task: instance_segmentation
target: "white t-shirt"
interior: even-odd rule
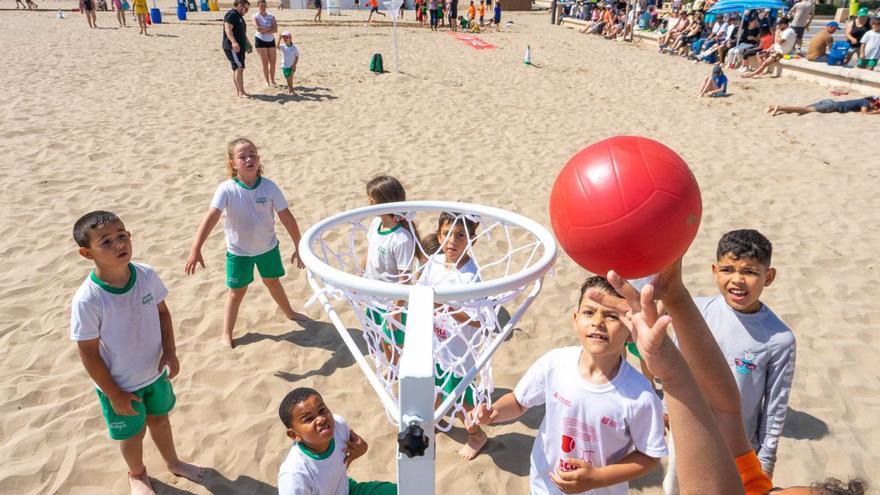
[[[459,377],[464,375],[474,364],[474,359],[468,351],[469,345],[479,328],[468,325],[463,325],[447,315],[435,317],[434,326],[434,339],[435,357],[438,365],[445,370],[450,370]],[[481,282],[476,264],[471,257],[465,265],[458,269],[454,266],[445,262],[445,254],[441,252],[430,257],[418,279],[417,284],[434,286],[445,285],[463,285]],[[487,311],[479,312],[476,307],[457,304],[453,302],[451,307],[461,307],[464,312],[475,319],[478,314],[483,325],[492,326],[490,322],[484,321],[490,316]]]
[[[253,15],[253,19],[256,21],[257,25],[263,28],[267,28],[271,27],[275,19],[275,18],[272,14],[268,12],[264,15],[262,15],[258,12]],[[255,37],[262,41],[267,42],[271,42],[275,39],[273,33],[261,33],[257,32]]]
[[[367,232],[368,248],[365,271],[367,278],[394,283],[398,283],[400,273],[411,270],[415,248],[415,243],[412,235],[401,223],[389,230],[382,230],[381,219],[377,217],[371,222]]]
[[[862,45],[864,46],[865,54],[865,59],[880,59],[880,33],[872,30],[864,34],[861,40]]]
[[[298,48],[292,44],[288,46],[283,41],[279,44],[282,57],[282,67],[287,68],[292,67],[294,63],[300,54]]]
[[[773,47],[777,52],[783,54],[783,55],[792,53],[796,42],[796,34],[794,30],[790,27],[784,30],[780,35],[781,43],[775,43]]]
[[[646,379],[624,360],[617,374],[608,384],[597,385],[584,380],[579,374],[578,363],[583,349],[579,345],[551,350],[532,365],[516,386],[514,396],[521,405],[529,408],[545,404],[546,411],[531,452],[530,482],[532,495],[562,494],[548,475],[559,467],[564,470],[566,458],[584,459],[599,468],[619,461],[634,449],[654,458],[667,456],[661,402]],[[626,495],[628,488],[627,482],[582,493],[593,495]]]
[[[249,188],[237,179],[229,179],[219,185],[209,206],[225,212],[224,228],[228,252],[238,256],[256,256],[274,249],[278,242],[275,232],[275,212],[288,208],[288,204],[282,192],[274,182],[261,176],[253,188]]]
[[[319,455],[309,451],[298,443],[293,445],[280,468],[278,478],[278,495],[347,495],[349,491],[348,478],[343,451],[350,436],[350,431],[348,425],[342,417],[334,414],[335,426],[333,444],[327,452]]]
[[[100,339],[99,348],[100,355],[117,386],[124,391],[131,392],[149,385],[161,376],[158,366],[162,353],[162,338],[157,305],[167,296],[168,291],[152,267],[144,264],[130,263],[131,277],[127,287],[117,288],[109,286],[91,273],[76,291],[71,304],[71,340],[78,341]]]

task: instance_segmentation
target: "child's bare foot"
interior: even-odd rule
[[[145,469],[141,474],[136,475],[129,472],[130,491],[131,495],[156,495],[146,471]]]
[[[768,114],[769,112],[771,116],[776,116],[781,114],[782,112],[779,111],[779,105],[775,105],[768,109]]]
[[[487,435],[479,428],[476,433],[468,433],[468,438],[466,443],[458,452],[459,457],[464,460],[471,460],[475,458],[488,441]]]
[[[222,344],[227,347],[231,349],[234,348],[234,343],[233,339],[231,335],[225,335],[220,338]]]
[[[203,481],[206,470],[205,468],[191,464],[178,460],[177,462],[169,465],[168,466],[169,471],[178,476],[186,478],[194,482],[199,483]]]

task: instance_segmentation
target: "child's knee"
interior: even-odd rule
[[[277,287],[281,286],[280,278],[262,278],[262,281],[265,286],[270,287]]]
[[[163,426],[170,425],[170,421],[168,415],[167,414],[163,415],[147,415],[146,419],[146,423],[149,428],[154,428]]]
[[[229,288],[228,296],[231,300],[235,300],[239,301],[243,299],[247,291],[247,286],[239,288]]]

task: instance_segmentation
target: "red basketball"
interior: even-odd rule
[[[604,276],[611,268],[627,279],[640,278],[659,272],[685,253],[696,235],[702,212],[700,191],[694,176],[682,158],[663,144],[643,137],[617,136],[590,145],[573,156],[559,174],[552,189],[550,201],[550,218],[555,235],[565,252],[577,263],[591,272]]]

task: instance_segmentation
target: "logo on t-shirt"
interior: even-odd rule
[[[750,374],[753,370],[757,369],[757,365],[753,363],[757,357],[751,352],[745,352],[742,358],[735,358],[736,369],[737,373],[741,374],[746,375]]]
[[[383,246],[379,246],[377,250],[379,255],[381,256],[385,256],[387,251],[385,247]]]
[[[152,303],[154,299],[152,293],[149,293],[143,297],[142,300],[142,305],[146,305]]]
[[[615,420],[607,416],[603,416],[601,419],[601,423],[604,425],[609,426],[613,428],[617,428],[618,424]]]
[[[258,204],[266,204],[268,201],[269,200],[265,197],[259,197],[254,201]]]
[[[571,401],[561,396],[558,392],[554,392],[553,397],[561,403],[567,407],[571,407]]]
[[[564,461],[564,457],[583,459],[592,463],[592,454],[596,453],[591,444],[595,444],[599,442],[599,438],[598,431],[593,427],[582,422],[575,418],[565,417],[563,420],[563,434],[561,440],[561,448],[565,456],[559,458],[559,467],[561,471],[569,471],[575,468]]]

